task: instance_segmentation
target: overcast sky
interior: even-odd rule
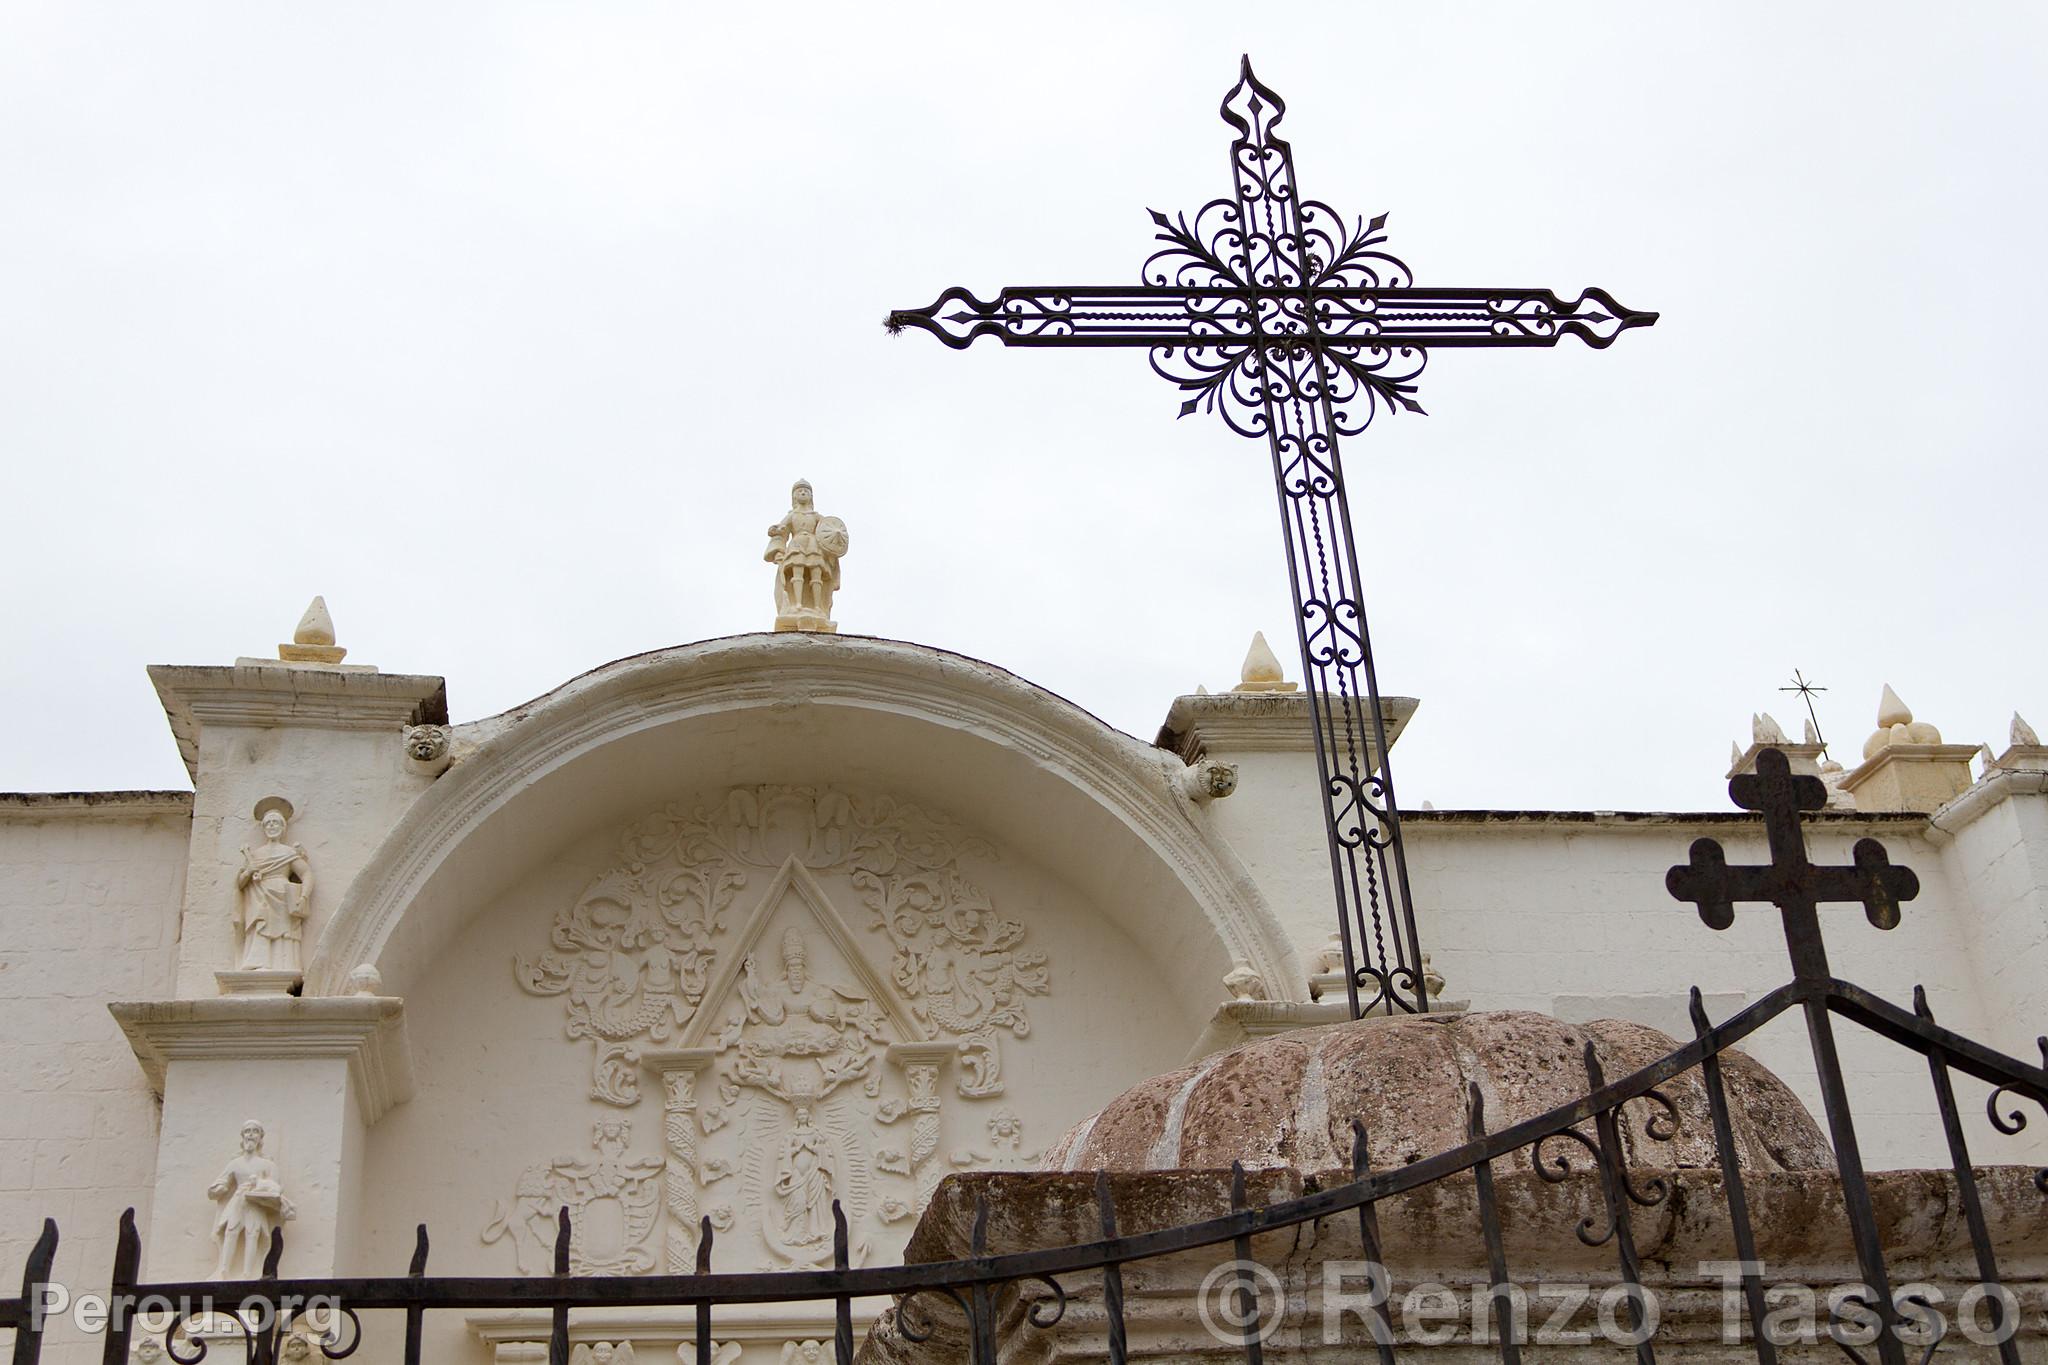
[[[1303,190],[1350,213],[1390,212],[1391,245],[1427,284],[1602,287],[1663,320],[1608,349],[1438,354],[1422,381],[1427,417],[1399,414],[1345,444],[1383,688],[1423,702],[1396,755],[1404,797],[1441,806],[1724,808],[1727,747],[1767,707],[1797,736],[1798,706],[1776,691],[1797,666],[1824,683],[1822,728],[1853,763],[1887,680],[1951,741],[2002,740],[2014,707],[2048,724],[2041,413],[2046,27],[2040,6],[1857,4],[939,6],[4,3],[0,8],[0,443],[5,453],[0,790],[186,786],[143,666],[272,654],[314,592],[325,593],[352,661],[446,676],[457,721],[501,711],[614,657],[771,623],[763,534],[800,474],[853,533],[837,615],[844,630],[925,642],[996,662],[1149,739],[1175,693],[1231,684],[1253,629],[1292,649],[1268,453],[1206,415],[1175,421],[1179,397],[1135,352],[953,351],[878,323],[954,284],[1132,281],[1151,247],[1147,208],[1190,209],[1227,190],[1227,132],[1215,113],[1243,50],[1283,96]]]

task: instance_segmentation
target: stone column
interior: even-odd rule
[[[928,1204],[932,1192],[944,1173],[944,1163],[938,1151],[942,1135],[941,1096],[945,1073],[958,1056],[958,1044],[951,1039],[890,1044],[886,1054],[889,1064],[902,1071],[906,1085],[912,1126],[908,1154],[919,1210]]]
[[[280,1269],[284,1275],[324,1276],[351,1272],[364,1138],[367,1128],[412,1094],[413,1080],[400,998],[368,996],[317,998],[236,996],[110,1005],[153,1089],[163,1101],[154,1193],[143,1267],[147,1280],[200,1279],[211,1273],[219,1253],[213,1225],[220,1206],[206,1192],[238,1150],[240,1130],[251,1119],[265,1126],[262,1155],[275,1162],[282,1191],[297,1215],[284,1224],[286,1250]]]
[[[641,1050],[641,1065],[661,1080],[663,1100],[663,1124],[666,1165],[664,1171],[664,1206],[669,1220],[664,1237],[667,1274],[686,1274],[694,1271],[701,1213],[699,1197],[701,1185],[698,1148],[698,1086],[700,1078],[710,1084],[717,1051],[709,1048]]]

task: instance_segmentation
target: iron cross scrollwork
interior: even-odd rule
[[[1823,809],[1827,790],[1818,777],[1792,774],[1785,754],[1775,748],[1759,752],[1755,771],[1730,780],[1730,795],[1736,806],[1762,814],[1772,858],[1769,865],[1729,866],[1720,842],[1706,837],[1691,844],[1688,863],[1670,868],[1665,881],[1673,898],[1695,904],[1702,920],[1713,929],[1727,929],[1733,922],[1736,902],[1771,902],[1781,909],[1795,972],[1804,979],[1825,979],[1829,974],[1816,906],[1831,902],[1861,902],[1871,924],[1888,931],[1900,922],[1899,904],[1917,896],[1920,882],[1912,869],[1892,864],[1882,844],[1868,837],[1855,843],[1850,866],[1818,867],[1808,860],[1799,813]]]
[[[1254,76],[1247,58],[1220,111],[1230,128],[1233,192],[1190,215],[1152,212],[1160,246],[1145,263],[1139,285],[1040,285],[1003,288],[992,301],[954,287],[923,308],[891,312],[888,330],[922,329],[957,350],[987,336],[1014,347],[1141,347],[1154,369],[1186,394],[1180,413],[1216,412],[1234,432],[1269,442],[1285,536],[1299,645],[1311,708],[1351,1010],[1354,1016],[1377,1009],[1428,1010],[1415,922],[1338,437],[1361,433],[1382,408],[1422,412],[1414,391],[1430,349],[1453,347],[1548,347],[1569,336],[1603,349],[1629,328],[1651,325],[1657,314],[1631,311],[1597,288],[1568,301],[1548,289],[1417,286],[1407,265],[1385,249],[1385,216],[1348,220],[1327,204],[1298,196],[1290,145],[1276,133],[1285,103]]]

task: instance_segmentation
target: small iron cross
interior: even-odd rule
[[[1757,756],[1755,772],[1733,777],[1728,788],[1736,806],[1763,814],[1772,859],[1769,865],[1728,866],[1720,841],[1704,837],[1691,844],[1688,864],[1670,867],[1665,882],[1672,897],[1695,904],[1704,923],[1717,930],[1732,926],[1736,902],[1772,902],[1780,908],[1795,972],[1801,978],[1827,978],[1829,973],[1816,908],[1822,902],[1859,902],[1873,925],[1887,931],[1900,923],[1900,902],[1913,899],[1919,892],[1918,878],[1910,868],[1892,865],[1882,844],[1868,837],[1855,843],[1850,866],[1820,867],[1808,861],[1799,812],[1823,809],[1827,790],[1818,777],[1792,774],[1785,754],[1777,749],[1763,749]]]
[[[988,336],[1015,347],[1107,347],[1144,349],[1155,372],[1179,386],[1182,417],[1202,409],[1220,415],[1234,432],[1269,443],[1296,610],[1297,635],[1311,711],[1351,1012],[1429,1009],[1361,584],[1365,567],[1355,537],[1337,439],[1362,432],[1378,410],[1423,411],[1414,394],[1429,352],[1441,348],[1553,347],[1568,336],[1599,349],[1658,315],[1624,308],[1600,288],[1570,300],[1541,287],[1426,287],[1386,247],[1385,216],[1349,218],[1297,191],[1290,144],[1276,133],[1286,105],[1254,76],[1247,57],[1219,112],[1236,135],[1230,149],[1233,192],[1189,214],[1151,213],[1159,244],[1134,285],[1014,285],[987,301],[955,286],[924,307],[889,313],[888,330],[922,329],[956,350]]]

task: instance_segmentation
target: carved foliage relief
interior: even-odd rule
[[[567,1037],[591,1046],[591,1099],[622,1110],[642,1103],[644,1070],[662,1107],[663,1156],[616,1168],[633,1179],[618,1230],[589,1265],[689,1272],[702,1218],[721,1236],[733,1232],[763,1269],[831,1264],[834,1199],[845,1209],[855,1264],[880,1240],[899,1245],[946,1163],[1022,1164],[1029,1158],[1015,1111],[989,1103],[1004,1092],[1003,1040],[1030,1034],[1029,1002],[1050,989],[1048,961],[962,867],[997,858],[988,843],[905,801],[827,787],[757,785],[655,813],[624,832],[618,861],[557,914],[546,951],[514,962],[521,989],[561,1000]],[[491,1227],[528,1259],[538,1254],[540,1200],[555,1208],[590,1182],[558,1162],[525,1173],[518,1210]],[[657,1256],[649,1216],[657,1179],[665,1229]]]

